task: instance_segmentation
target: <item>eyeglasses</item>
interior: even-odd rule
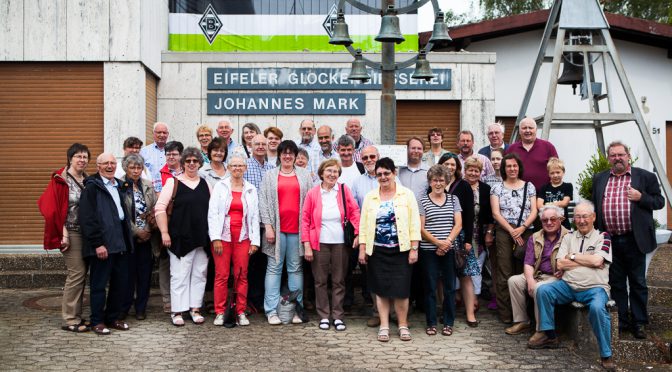
[[[561,220],[561,218],[557,217],[552,217],[548,218],[541,218],[541,222],[544,223],[555,223]]]
[[[195,159],[187,159],[183,162],[185,162],[185,164],[196,164],[200,163],[199,160]]]
[[[592,214],[585,214],[583,215],[574,215],[574,220],[584,220],[588,219],[592,217]]]
[[[389,171],[385,172],[377,172],[376,175],[377,178],[388,177],[393,173]]]
[[[365,155],[360,158],[364,161],[372,160],[376,160],[377,158],[377,156],[375,155]]]
[[[442,137],[442,134],[440,133],[435,133],[437,132],[433,133],[430,135],[433,137]]]
[[[88,160],[88,156],[86,155],[74,155],[73,158],[78,159],[84,160]]]
[[[311,131],[315,129],[311,127],[304,127],[299,129],[301,129],[301,131]]]
[[[199,133],[198,138],[208,137],[211,137],[211,134],[205,133],[201,134],[200,135]]]
[[[247,165],[243,164],[229,164],[228,166],[232,168],[243,168]]]
[[[317,136],[318,140],[331,140],[331,136],[318,136],[318,138]]]
[[[166,157],[179,157],[181,154],[178,152],[172,152],[168,153],[165,153]]]
[[[622,153],[618,154],[609,154],[608,156],[611,158],[623,158],[628,156],[629,155],[625,153]]]

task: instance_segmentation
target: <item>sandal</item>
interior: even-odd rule
[[[190,315],[194,324],[203,324],[205,319],[204,318],[200,313],[200,310],[191,310],[190,313]]]
[[[390,340],[389,333],[389,328],[385,327],[381,327],[378,332],[377,339],[380,342],[387,342]]]
[[[185,324],[181,313],[172,313],[171,316],[172,324],[175,326],[184,326],[184,324]]]
[[[90,329],[90,327],[82,323],[75,325],[66,325],[61,327],[61,329],[67,331],[71,332],[80,333],[88,332]]]
[[[330,323],[328,319],[322,319],[319,323],[319,328],[322,330],[328,330],[330,327]]]
[[[344,331],[346,330],[346,326],[344,322],[342,320],[338,319],[334,320],[334,326],[336,331]]]
[[[408,327],[406,326],[400,326],[398,329],[398,334],[400,338],[400,340],[405,341],[411,341],[412,339],[410,331]]]
[[[442,335],[447,336],[451,336],[453,334],[453,330],[451,326],[445,325],[442,330]]]
[[[108,335],[111,333],[110,329],[106,327],[104,323],[99,323],[91,328],[93,332],[99,335]]]
[[[437,330],[435,326],[428,326],[425,331],[427,335],[432,336],[436,335],[437,334]]]

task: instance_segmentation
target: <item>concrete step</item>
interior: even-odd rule
[[[657,332],[672,331],[672,307],[660,305],[651,305],[648,307],[649,313],[649,320],[650,324],[646,327],[652,331]],[[671,337],[668,341],[672,341]]]
[[[63,287],[67,273],[67,270],[3,270],[0,274],[0,288],[38,288]]]
[[[617,362],[635,362],[658,363],[670,363],[671,359],[670,352],[672,351],[670,342],[664,342],[650,338],[646,340],[634,340],[620,339],[612,343],[612,351]]]
[[[649,291],[649,306],[657,306],[672,307],[672,287],[665,287],[654,285],[649,285],[648,289]]]
[[[0,272],[20,270],[64,270],[66,269],[63,256],[58,251],[53,253],[38,253],[16,254],[0,254]]]

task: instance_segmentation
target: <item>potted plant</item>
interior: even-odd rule
[[[667,229],[661,224],[660,224],[658,220],[654,219],[654,224],[656,240],[656,244],[667,244],[672,234],[672,231],[671,231]]]

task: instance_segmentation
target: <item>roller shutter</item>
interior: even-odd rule
[[[443,147],[449,151],[456,152],[456,138],[460,128],[460,101],[421,101],[407,100],[405,101],[397,101],[397,144],[405,144],[410,137],[417,136],[423,139],[425,143],[425,151],[429,149],[429,144],[427,140],[427,133],[430,128],[437,127],[443,129]]]
[[[103,63],[0,63],[0,158],[4,160],[0,172],[0,245],[29,244],[42,244],[43,230],[43,220],[35,203],[46,186],[53,171],[65,165],[67,148],[76,141],[88,146],[92,155],[88,170],[90,174],[95,172],[95,157],[103,151]]]
[[[145,145],[153,142],[153,126],[157,119],[157,77],[148,70],[146,70],[146,138]]]

